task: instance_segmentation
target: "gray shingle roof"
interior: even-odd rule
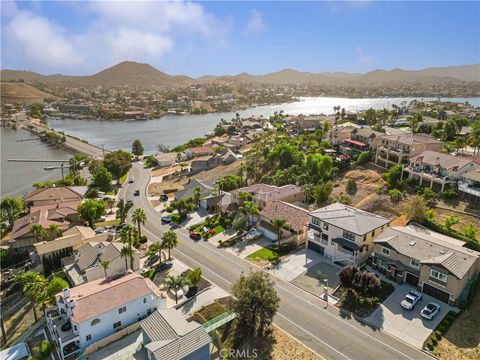
[[[354,233],[358,235],[364,235],[384,225],[388,224],[390,220],[381,216],[339,203],[335,203],[316,210],[309,214],[329,224]]]
[[[205,329],[199,324],[193,321],[188,323],[173,307],[168,309],[159,309],[141,322],[142,329],[147,336],[152,341],[145,347],[153,353],[155,359],[181,360],[193,352],[209,344],[211,340]]]
[[[463,242],[433,232],[422,227],[410,225],[406,227],[393,227],[387,229],[373,242],[377,244],[386,244],[399,253],[419,261],[423,264],[437,264],[442,266],[458,278],[462,279],[472,266],[480,257],[480,253],[469,249],[462,246]]]

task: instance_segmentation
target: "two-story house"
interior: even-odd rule
[[[89,346],[107,337],[124,328],[142,320],[158,308],[166,308],[166,296],[154,285],[151,280],[131,271],[126,272],[80,285],[71,289],[66,289],[55,296],[56,307],[47,309],[46,314],[47,325],[51,336],[59,350],[62,360],[68,357],[73,358]]]
[[[241,188],[231,191],[231,202],[240,205],[244,202],[241,197],[241,193],[247,193],[251,195],[254,205],[261,209],[275,201],[296,202],[304,202],[306,196],[305,191],[302,187],[295,185],[286,185],[278,187],[273,185],[263,184],[254,184],[249,186]]]
[[[375,246],[372,260],[373,266],[393,279],[398,282],[405,282],[417,287],[423,292],[449,304],[456,304],[467,299],[470,286],[475,280],[480,270],[480,253],[464,247],[464,242],[434,232],[419,226],[410,225],[405,227],[392,227],[383,232],[374,242]]]
[[[383,230],[389,226],[390,220],[381,216],[339,203],[335,203],[316,210],[309,214],[308,232],[307,237],[306,247],[323,255],[333,262],[358,265],[366,261],[373,250],[373,241]]]
[[[372,149],[376,149],[380,141],[380,138],[385,134],[373,130],[369,127],[365,126],[360,127],[362,128],[353,128],[350,133],[350,137],[343,140],[343,143],[340,147],[342,153],[352,155],[365,151]]]
[[[383,135],[377,147],[375,158],[375,163],[386,168],[399,164],[408,164],[410,159],[418,155],[427,150],[440,151],[443,147],[443,142],[436,139],[428,135],[422,134],[405,133],[400,135]]]
[[[24,198],[25,203],[29,206],[37,207],[42,206],[55,204],[65,202],[78,201],[82,201],[88,188],[85,186],[73,187],[67,186],[62,187],[55,187],[35,189]]]
[[[462,179],[458,184],[458,189],[460,192],[469,203],[475,206],[480,206],[480,169],[478,168],[467,172],[463,174]]]
[[[417,180],[420,186],[425,185],[435,190],[444,191],[446,186],[455,186],[458,180],[461,180],[464,173],[480,168],[480,165],[471,157],[454,156],[449,154],[430,150],[426,150],[419,155],[411,158],[408,165],[403,165],[403,171],[407,173],[411,177]]]

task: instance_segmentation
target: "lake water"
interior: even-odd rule
[[[182,144],[193,138],[202,136],[212,131],[221,119],[229,120],[236,116],[234,111],[224,113],[213,113],[201,115],[168,115],[158,119],[138,121],[105,121],[49,118],[48,122],[49,127],[86,140],[98,146],[104,145],[106,149],[113,150],[119,149],[130,150],[132,142],[137,138],[141,140],[147,153],[152,153],[156,151],[156,145],[162,143],[170,147]],[[316,98],[301,98],[300,101],[284,104],[264,106],[238,111],[242,117],[247,117],[252,115],[269,117],[276,111],[283,110],[285,114],[295,115],[302,114],[318,114],[323,113],[328,114],[333,112],[333,107],[338,105],[348,111],[364,110],[371,107],[376,109],[389,108],[394,104],[399,105],[404,101],[409,102],[415,98],[356,99],[320,97]],[[450,100],[463,102],[467,100],[473,105],[480,106],[480,98],[473,98],[469,99],[447,99]]]
[[[30,133],[24,130],[16,130],[0,127],[1,139],[1,179],[0,186],[2,199],[8,196],[20,196],[32,190],[32,184],[35,182],[43,182],[49,180],[56,180],[62,177],[59,169],[46,171],[44,167],[50,165],[61,165],[57,163],[8,162],[7,159],[43,159],[58,160],[69,159],[70,155],[64,151],[54,148],[38,140],[16,142],[20,139],[35,138]]]

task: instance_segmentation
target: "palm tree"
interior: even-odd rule
[[[172,249],[178,245],[178,240],[177,235],[174,231],[170,230],[166,232],[165,232],[162,237],[162,247],[168,249],[168,255],[170,261],[171,259],[171,249]]]
[[[48,227],[48,231],[53,237],[57,237],[61,235],[62,233],[62,228],[57,224],[52,224]]]
[[[167,291],[173,291],[175,295],[175,300],[177,305],[178,303],[178,299],[177,292],[184,287],[189,283],[187,279],[181,275],[176,276],[170,275],[164,279],[163,284],[163,289]]]
[[[161,242],[155,242],[149,246],[149,253],[152,255],[158,253],[159,253],[160,257],[160,262],[162,262],[162,253],[163,247]]]
[[[285,228],[285,227],[287,223],[286,219],[285,219],[281,217],[276,217],[278,218],[274,218],[271,223],[276,230],[277,234],[278,247],[280,248],[280,244],[282,232],[282,229]]]
[[[104,270],[104,274],[106,278],[107,276],[107,270],[109,267],[110,261],[106,260],[102,260],[100,263],[100,264],[103,268]]]
[[[131,260],[131,266],[132,264],[132,260],[134,252],[130,247],[126,246],[124,246],[121,250],[120,255],[125,258],[125,270],[128,270],[128,264],[127,259],[130,258]]]
[[[47,234],[47,230],[40,224],[36,223],[31,226],[31,231],[35,238],[35,242],[42,241],[46,238]]]
[[[133,260],[134,251],[132,247],[138,238],[138,232],[136,228],[131,225],[125,225],[120,232],[120,236],[121,242],[126,243],[128,249],[128,253],[130,257],[130,264],[132,271],[133,269],[133,264],[134,258]]]
[[[141,208],[136,208],[132,215],[132,221],[137,224],[137,227],[140,238],[141,236],[141,225],[144,225],[147,219],[147,217],[145,211]]]
[[[133,204],[128,202],[127,203],[123,200],[125,199],[121,199],[118,203],[116,215],[116,218],[120,220],[120,223],[125,223],[128,213]]]
[[[33,311],[35,322],[39,321],[36,311],[35,305],[40,302],[42,298],[42,294],[44,294],[48,285],[48,282],[43,275],[33,272],[27,272],[17,276],[15,280],[22,286],[22,290],[27,299],[31,302],[31,306]]]
[[[113,211],[113,206],[115,205],[116,201],[115,199],[111,198],[107,198],[105,201],[105,205],[110,208],[110,211],[109,213],[110,215]]]
[[[201,196],[202,192],[202,190],[200,186],[195,186],[193,190],[194,198],[196,206],[199,206]]]

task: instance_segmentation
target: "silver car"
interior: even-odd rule
[[[408,310],[412,310],[418,301],[419,302],[422,298],[422,296],[420,292],[416,291],[409,291],[406,295],[404,300],[402,300],[400,305],[404,308]]]

